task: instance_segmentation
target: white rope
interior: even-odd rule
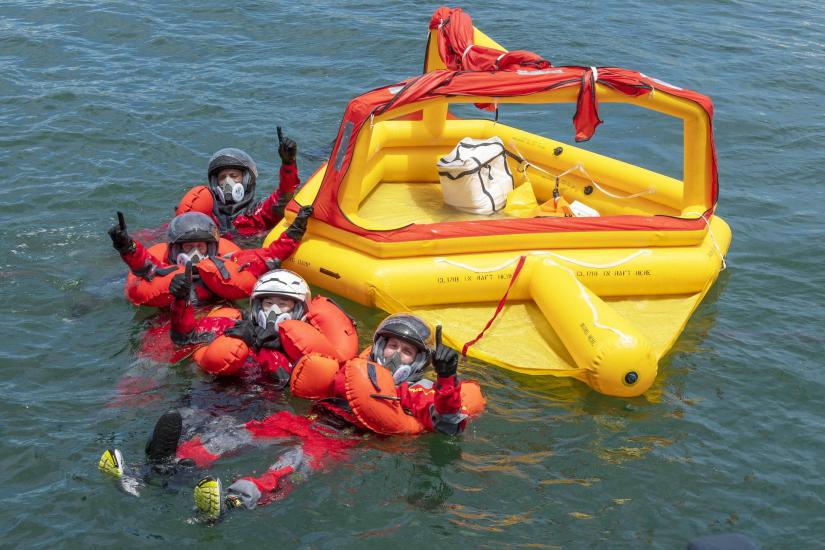
[[[594,82],[598,81],[598,71],[596,67],[595,66],[591,66],[590,68],[593,74],[593,76]]]
[[[475,44],[469,44],[465,49],[461,57],[462,63],[463,63],[466,56],[469,51],[474,45]]]
[[[657,191],[652,187],[638,193],[622,196],[610,192],[601,187],[589,174],[581,163],[578,163],[556,177],[560,178],[574,171],[578,170],[582,172],[599,191],[612,198],[619,199],[630,199],[655,193]]]
[[[612,193],[601,187],[589,174],[581,163],[577,163],[560,174],[555,175],[544,169],[529,162],[520,152],[515,144],[514,140],[510,140],[510,144],[522,160],[524,167],[521,171],[526,175],[526,168],[532,168],[537,170],[552,178],[560,178],[577,170],[582,172],[597,189],[604,194],[612,198],[621,199],[631,199],[646,195],[655,193],[656,189],[652,187],[638,193],[623,196]]]
[[[708,219],[704,217],[704,213],[688,212],[684,215],[696,215],[703,220],[706,224],[713,245],[716,251],[720,258],[721,262],[721,267],[720,271],[724,271],[727,267],[725,258],[716,240]]]
[[[476,273],[487,273],[501,270],[515,263],[518,259],[518,257],[493,267],[485,268],[475,267],[465,264],[444,258],[435,258],[435,262],[443,263],[464,269]]]
[[[569,258],[559,254],[548,252],[546,254],[557,258],[569,263],[583,267],[595,269],[609,269],[629,262],[640,256],[653,254],[650,250],[642,249],[624,258],[611,263],[603,264],[595,264]]]
[[[583,267],[595,269],[607,269],[615,267],[631,261],[640,256],[652,254],[652,251],[643,249],[617,261],[605,264],[597,264],[581,261],[548,251],[534,251],[528,252],[528,255],[545,255],[554,257],[566,262]],[[476,267],[466,264],[445,258],[435,258],[434,261],[450,265],[476,273],[488,273],[498,271],[506,268],[517,262],[520,257],[520,255],[499,265],[491,267]]]
[[[618,329],[601,323],[598,317],[598,313],[595,307],[591,301],[588,294],[585,289],[584,285],[576,278],[574,273],[569,268],[562,266],[551,260],[545,260],[545,264],[555,265],[568,272],[578,286],[582,298],[588,306],[593,317],[593,324],[598,328],[608,330],[618,335],[622,344],[626,346],[632,345],[635,341],[634,337],[624,333]]]

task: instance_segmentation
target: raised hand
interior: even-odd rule
[[[306,205],[301,207],[294,220],[284,233],[295,241],[300,241],[305,233],[306,231],[308,218],[312,215],[314,208],[312,205]]]
[[[439,377],[447,377],[455,375],[457,371],[459,358],[456,351],[442,344],[442,326],[438,325],[436,329],[435,342],[435,349],[433,354],[432,361],[435,371]]]
[[[281,126],[277,126],[277,132],[279,144],[278,151],[280,157],[283,164],[287,164],[289,165],[294,164],[297,154],[297,143],[293,140],[283,135]]]
[[[134,242],[128,233],[123,213],[119,211],[117,212],[118,224],[109,228],[108,233],[112,241],[112,245],[119,253],[123,254],[133,248]]]
[[[184,273],[175,275],[170,282],[170,292],[175,298],[182,299],[187,299],[190,297],[192,288],[192,262],[188,261],[185,266]]]

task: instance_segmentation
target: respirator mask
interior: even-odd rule
[[[215,191],[220,201],[225,203],[230,202],[239,202],[244,198],[245,190],[243,184],[235,181],[231,177],[227,176],[216,186]]]
[[[276,327],[280,325],[281,322],[291,319],[291,312],[281,312],[279,307],[277,305],[273,305],[268,309],[266,310],[262,308],[258,313],[257,318],[257,322],[261,328],[266,328],[271,322]]]

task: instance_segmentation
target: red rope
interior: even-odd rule
[[[490,327],[503,308],[508,297],[509,293],[516,281],[526,260],[526,256],[520,256],[509,285],[505,293],[499,302],[497,307],[493,315],[479,334],[472,340],[464,344],[462,351],[462,355],[466,357],[468,348],[473,345],[482,338],[484,334]]]

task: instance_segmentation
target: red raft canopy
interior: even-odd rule
[[[679,88],[630,70],[613,67],[552,66],[550,62],[531,52],[523,51],[508,52],[472,44],[474,29],[469,16],[460,9],[441,7],[436,10],[428,27],[437,33],[439,55],[447,69],[434,70],[366,93],[352,100],[347,107],[316,199],[314,217],[332,226],[375,241],[402,242],[460,237],[544,232],[648,230],[700,230],[705,228],[707,216],[716,205],[718,193],[717,169],[712,127],[713,103],[708,97],[697,92]],[[666,216],[614,216],[598,218],[532,218],[494,219],[475,222],[447,222],[428,224],[414,224],[397,229],[380,231],[363,228],[351,222],[339,206],[338,195],[342,181],[350,165],[354,148],[361,130],[373,118],[397,109],[433,99],[460,96],[502,98],[526,96],[563,88],[578,88],[577,107],[573,121],[576,141],[590,140],[600,122],[596,88],[597,83],[627,96],[639,96],[655,92],[662,92],[697,103],[708,116],[710,207],[698,218],[677,218]],[[481,108],[490,109],[494,104],[476,104]],[[295,212],[297,205],[294,201],[289,208]]]

